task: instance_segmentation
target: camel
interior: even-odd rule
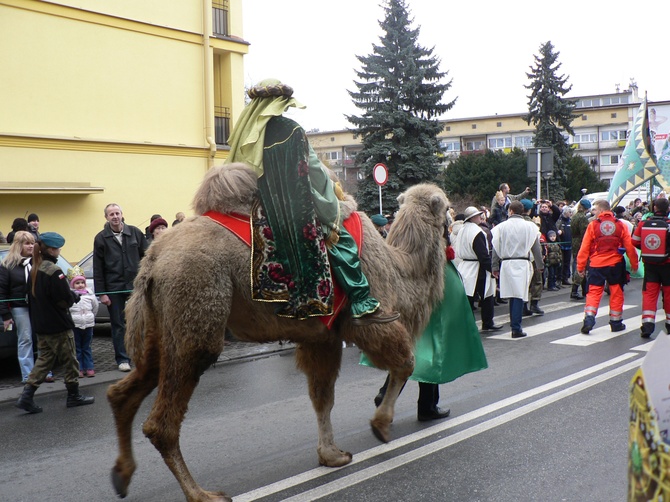
[[[388,443],[394,407],[401,387],[414,370],[413,342],[427,324],[433,306],[442,299],[445,258],[444,231],[448,202],[443,190],[432,184],[415,185],[399,196],[400,210],[385,242],[367,216],[360,212],[364,236],[360,260],[373,294],[385,309],[398,311],[402,316],[396,322],[353,327],[349,312],[345,309],[329,331],[317,318],[302,320],[280,318],[274,314],[275,305],[251,300],[250,275],[250,249],[233,234],[203,214],[209,210],[250,214],[252,198],[257,189],[256,176],[244,163],[212,168],[206,175],[194,198],[195,215],[167,231],[148,248],[126,307],[127,328],[126,346],[136,367],[121,380],[109,387],[107,394],[114,416],[120,451],[112,471],[112,482],[119,497],[125,497],[136,466],[132,451],[131,426],[140,404],[157,386],[158,390],[153,407],[142,429],[179,482],[188,502],[232,501],[224,492],[205,491],[196,483],[183,459],[179,444],[180,430],[190,399],[204,371],[214,363],[224,348],[224,332],[227,326],[239,340],[259,342],[289,341],[296,342],[296,364],[307,376],[309,393],[318,421],[317,455],[320,465],[338,467],[351,463],[352,455],[336,446],[330,416],[334,401],[334,387],[341,363],[343,341],[357,344],[378,368],[388,370],[391,377],[387,394],[370,422],[375,437]],[[357,209],[353,198],[347,194],[341,205],[344,216]]]

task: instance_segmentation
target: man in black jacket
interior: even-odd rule
[[[105,217],[107,221],[102,231],[95,236],[93,257],[94,287],[102,303],[108,306],[112,328],[112,337],[115,353],[116,362],[120,371],[130,371],[130,359],[126,352],[124,341],[126,324],[125,319],[125,304],[128,299],[133,287],[133,282],[138,272],[140,261],[143,257],[148,246],[144,233],[136,227],[124,223],[122,210],[118,204],[112,203],[105,206]]]

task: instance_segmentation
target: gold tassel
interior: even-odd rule
[[[338,200],[343,201],[345,200],[345,195],[343,190],[339,182],[335,182],[334,189],[335,194]]]

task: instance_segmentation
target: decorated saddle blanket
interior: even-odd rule
[[[318,316],[329,329],[346,303],[346,298],[341,288],[331,276],[329,263],[327,261],[320,266],[312,266],[307,271],[299,270],[295,276],[286,271],[285,263],[278,256],[272,232],[264,215],[260,201],[252,207],[252,215],[244,215],[236,213],[224,214],[209,210],[204,215],[226,228],[251,248],[251,290],[254,301],[278,302],[277,315],[285,317],[302,319]],[[346,230],[352,235],[358,247],[359,253],[363,242],[363,231],[360,216],[354,212],[342,223]]]

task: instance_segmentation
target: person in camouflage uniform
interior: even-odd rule
[[[585,277],[580,277],[576,272],[576,261],[582,241],[589,223],[587,213],[591,206],[589,199],[581,199],[577,205],[577,211],[573,216],[571,221],[572,243],[572,263],[573,275],[572,279],[573,283],[570,298],[578,300],[583,300],[587,292],[587,286]],[[582,294],[578,293],[581,285]]]
[[[524,305],[523,316],[529,316],[533,314],[539,315],[543,315],[544,311],[539,306],[539,302],[541,299],[543,287],[543,272],[539,269],[537,264],[533,260],[533,276],[529,287],[530,309],[528,305]],[[530,216],[530,212],[533,207],[533,202],[528,199],[522,199],[521,202],[524,208],[523,218],[526,220],[534,223]]]
[[[41,233],[41,240],[35,247],[33,253],[33,267],[28,285],[29,289],[28,300],[30,312],[31,325],[38,338],[39,356],[33,369],[27,379],[26,384],[16,406],[32,414],[44,411],[33,400],[34,394],[58,360],[62,363],[65,371],[64,378],[68,394],[66,404],[68,408],[94,403],[94,397],[83,396],[79,392],[79,366],[76,356],[74,336],[73,332],[74,324],[69,309],[74,303],[79,301],[79,296],[71,291],[64,273],[56,264],[61,248],[66,241],[62,236],[54,232]]]

